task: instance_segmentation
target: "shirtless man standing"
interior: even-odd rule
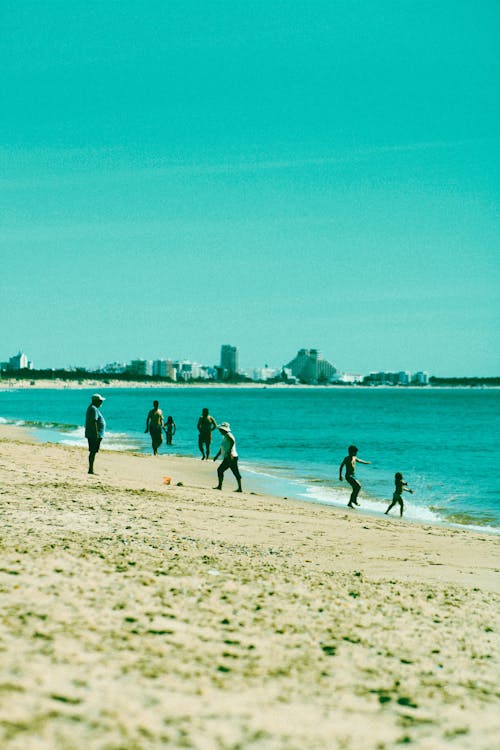
[[[216,429],[217,425],[215,420],[209,413],[208,408],[203,408],[202,413],[197,422],[197,427],[199,434],[198,441],[199,449],[202,455],[202,460],[209,459],[210,453],[210,447],[212,439],[212,432]]]
[[[156,399],[153,403],[153,408],[148,413],[146,423],[145,433],[149,432],[151,436],[153,452],[157,456],[159,446],[161,445],[162,441],[163,412],[159,408],[159,403]]]
[[[358,449],[356,446],[351,445],[348,449],[348,455],[343,460],[339,468],[339,479],[343,480],[342,470],[345,466],[345,475],[346,481],[352,486],[352,492],[347,506],[352,508],[355,504],[359,506],[357,499],[361,486],[355,477],[355,471],[356,463],[366,464],[370,464],[370,461],[365,461],[357,457]]]

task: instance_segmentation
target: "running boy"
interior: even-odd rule
[[[345,475],[346,481],[352,486],[352,492],[347,506],[352,508],[355,505],[359,506],[357,499],[361,486],[357,479],[355,477],[355,471],[356,463],[369,464],[372,462],[363,460],[357,457],[358,449],[356,446],[352,445],[348,447],[348,455],[343,460],[339,468],[339,479],[343,480],[342,470],[345,466]]]

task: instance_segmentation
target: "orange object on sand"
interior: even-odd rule
[[[163,481],[164,484],[169,485],[171,482],[172,478],[169,476],[164,476]]]

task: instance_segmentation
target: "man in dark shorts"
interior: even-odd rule
[[[159,407],[159,403],[156,399],[153,403],[153,408],[148,413],[146,423],[145,433],[150,433],[153,452],[155,456],[158,454],[158,450],[162,442],[162,432],[164,420],[162,411]]]
[[[99,394],[93,394],[91,398],[91,403],[88,407],[86,412],[85,427],[85,436],[88,440],[89,454],[89,463],[88,474],[94,474],[94,462],[96,454],[99,452],[100,445],[104,435],[106,424],[103,416],[99,409],[105,399]]]
[[[199,448],[202,455],[202,460],[209,459],[210,453],[210,447],[212,439],[212,433],[217,427],[215,419],[210,415],[208,408],[203,408],[202,413],[198,420],[197,427],[199,433],[198,442]]]

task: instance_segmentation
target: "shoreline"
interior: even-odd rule
[[[133,485],[144,484],[142,491],[174,491],[179,482],[179,488],[187,488],[212,495],[216,501],[218,496],[234,494],[234,480],[231,474],[226,474],[222,493],[216,492],[212,486],[216,479],[216,465],[213,461],[203,462],[196,457],[163,453],[155,457],[151,454],[134,451],[110,450],[103,447],[97,455],[96,462],[106,455],[107,472],[99,475],[98,484],[106,475],[106,480],[119,487],[126,487],[127,476]],[[340,516],[356,524],[361,524],[370,521],[378,527],[385,523],[391,523],[391,530],[398,529],[443,532],[444,536],[459,534],[478,538],[482,541],[494,540],[494,535],[489,534],[487,529],[473,529],[458,525],[451,526],[424,521],[402,519],[396,514],[387,517],[363,507],[353,513],[345,506],[332,505],[327,502],[286,497],[266,492],[259,480],[253,482],[251,476],[246,475],[248,487],[244,488],[243,494],[265,499],[286,511],[290,508],[290,501],[304,512],[310,511],[312,515],[332,513],[333,518]],[[71,454],[73,466],[78,466],[84,479],[94,481],[93,477],[86,476],[87,449],[79,446],[70,446],[54,442],[41,442],[34,440],[27,429],[21,426],[0,424],[0,446],[19,447],[29,457],[30,450],[36,449],[42,461],[44,455],[65,458]],[[125,474],[112,477],[111,468],[116,464]],[[171,480],[166,486],[163,481],[166,475]],[[500,567],[500,545],[498,545],[498,562]],[[500,595],[500,574],[498,580],[498,592]],[[135,473],[131,464],[135,464]]]
[[[86,474],[86,452],[80,448],[30,442],[22,429],[0,426],[1,591],[2,699],[0,706],[0,743],[6,750],[125,747],[152,750],[165,746],[200,750],[248,748],[255,750],[325,750],[330,748],[380,750],[408,743],[418,750],[491,750],[498,735],[498,690],[500,614],[500,550],[497,540],[488,534],[351,514],[344,510],[245,491],[239,496],[228,477],[221,493],[209,488],[214,468],[196,459],[101,451],[96,458],[97,477]]]
[[[435,385],[429,384],[424,386],[412,385],[389,385],[339,384],[297,384],[256,382],[228,383],[214,381],[190,383],[172,382],[158,382],[128,381],[108,379],[88,379],[80,381],[66,380],[58,378],[52,379],[36,380],[8,378],[0,378],[0,390],[41,390],[60,389],[83,390],[96,388],[100,390],[117,389],[172,389],[203,388],[212,389],[216,388],[231,389],[274,389],[297,390],[309,389],[314,390],[378,390],[403,391],[456,390],[498,390],[500,386],[494,385]]]
[[[335,499],[323,499],[308,492],[313,487],[302,483],[301,478],[280,476],[272,473],[272,469],[256,461],[243,460],[241,466],[245,474],[244,483],[249,486],[251,491],[289,501],[323,506],[329,508],[353,513],[364,517],[381,518],[390,501],[370,494],[365,490],[362,499],[365,503],[355,510],[346,511],[347,503],[344,499],[350,493],[345,486],[340,487],[333,493],[334,498],[343,497],[342,501]],[[406,513],[404,519],[400,518],[395,510],[388,518],[400,523],[427,525],[487,534],[494,536],[500,535],[500,528],[491,525],[474,523],[473,517],[470,523],[447,520],[425,506],[419,507],[413,505],[408,516],[408,506],[411,501],[405,498]],[[24,424],[20,425],[14,420],[0,423],[0,438],[2,434],[2,427],[7,430],[6,437],[10,436],[8,430],[16,430],[18,435],[24,435],[23,441],[38,444],[68,446],[68,444],[57,440],[47,440],[36,434],[40,428]],[[149,444],[146,451],[130,448],[114,447],[109,449],[104,442],[103,450],[124,455],[150,455]],[[198,457],[177,452],[173,453],[160,452],[159,458],[198,461]],[[81,445],[69,446],[86,452],[85,440]],[[216,482],[215,465],[213,471],[213,481]],[[314,485],[316,490],[321,489],[320,483]],[[233,476],[225,476],[230,482]],[[422,517],[426,512],[430,513],[428,517]],[[213,465],[211,460],[208,465]]]

